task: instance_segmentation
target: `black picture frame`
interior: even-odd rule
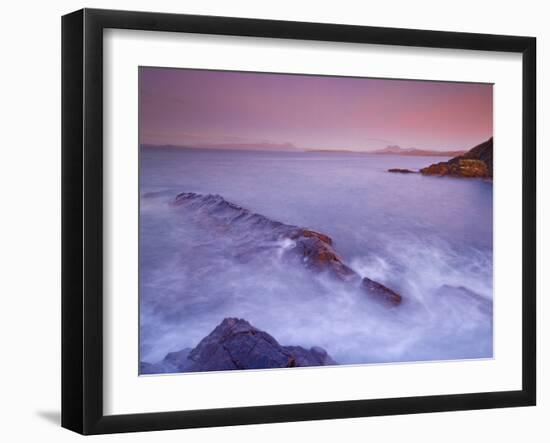
[[[267,20],[141,12],[83,9],[64,16],[62,20],[62,426],[82,434],[95,434],[310,420],[524,406],[536,405],[536,82],[536,38],[509,36]],[[522,389],[516,391],[475,393],[298,404],[284,404],[247,407],[122,415],[103,415],[103,300],[102,296],[103,242],[103,31],[109,28],[308,40],[509,52],[522,54],[523,77],[522,118],[523,245],[522,270]]]

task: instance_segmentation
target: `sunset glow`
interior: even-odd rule
[[[155,68],[140,68],[140,144],[177,145],[195,147],[234,147],[255,145],[260,149],[275,149],[279,146],[285,149],[334,149],[368,151],[395,145],[406,148],[441,150],[468,149],[492,136],[492,84],[486,84],[337,77]]]

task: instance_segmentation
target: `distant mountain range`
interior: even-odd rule
[[[453,157],[457,156],[462,155],[466,152],[465,150],[445,151],[431,150],[411,148],[403,148],[393,145],[395,146],[388,146],[382,149],[369,152],[373,154],[394,155],[424,156],[438,156]]]
[[[209,149],[219,149],[242,150],[265,151],[301,151],[291,143],[288,142],[284,143],[262,142],[256,143],[236,143],[214,144],[203,144],[195,145],[195,147]]]
[[[201,149],[224,150],[255,151],[267,151],[290,152],[299,152],[303,150],[296,148],[292,143],[282,143],[261,142],[257,143],[240,143],[206,144],[180,145],[162,145],[142,144],[141,147],[152,148],[158,147],[167,148]]]
[[[267,151],[290,152],[304,152],[304,150],[297,147],[291,143],[282,143],[260,142],[258,143],[236,143],[214,144],[173,145],[161,145],[141,144],[142,147],[152,148],[156,147],[194,149],[234,150],[245,151]],[[428,156],[455,157],[465,154],[466,150],[446,151],[427,150],[412,148],[402,148],[398,146],[388,146],[385,148],[372,151],[363,151],[347,149],[306,149],[305,152],[314,153],[331,153],[340,154],[344,153],[355,154],[401,155],[410,156]]]
[[[308,150],[307,152],[343,153],[366,154],[411,156],[430,156],[453,157],[463,155],[466,151],[462,150],[450,151],[444,151],[430,150],[411,148],[403,148],[393,145],[395,146],[388,146],[382,149],[371,151],[338,150],[330,149],[320,149]]]

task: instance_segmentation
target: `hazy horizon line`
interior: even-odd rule
[[[328,148],[302,148],[296,147],[292,149],[265,149],[258,148],[254,149],[254,144],[247,145],[250,147],[222,146],[213,145],[209,146],[199,146],[180,144],[170,144],[140,143],[138,146],[146,148],[165,148],[188,149],[199,150],[222,151],[257,152],[297,153],[324,153],[339,153],[362,154],[383,154],[388,147],[384,148],[378,148],[367,150],[348,149],[344,148],[340,149]],[[440,149],[406,148],[398,148],[405,153],[413,151],[423,152],[444,153],[451,153],[454,155],[459,152],[467,152],[478,144],[468,148],[458,149]],[[391,150],[385,153],[392,154]]]

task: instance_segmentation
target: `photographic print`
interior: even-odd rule
[[[139,67],[139,297],[140,375],[156,374],[477,359],[493,358],[493,84],[148,67]]]

